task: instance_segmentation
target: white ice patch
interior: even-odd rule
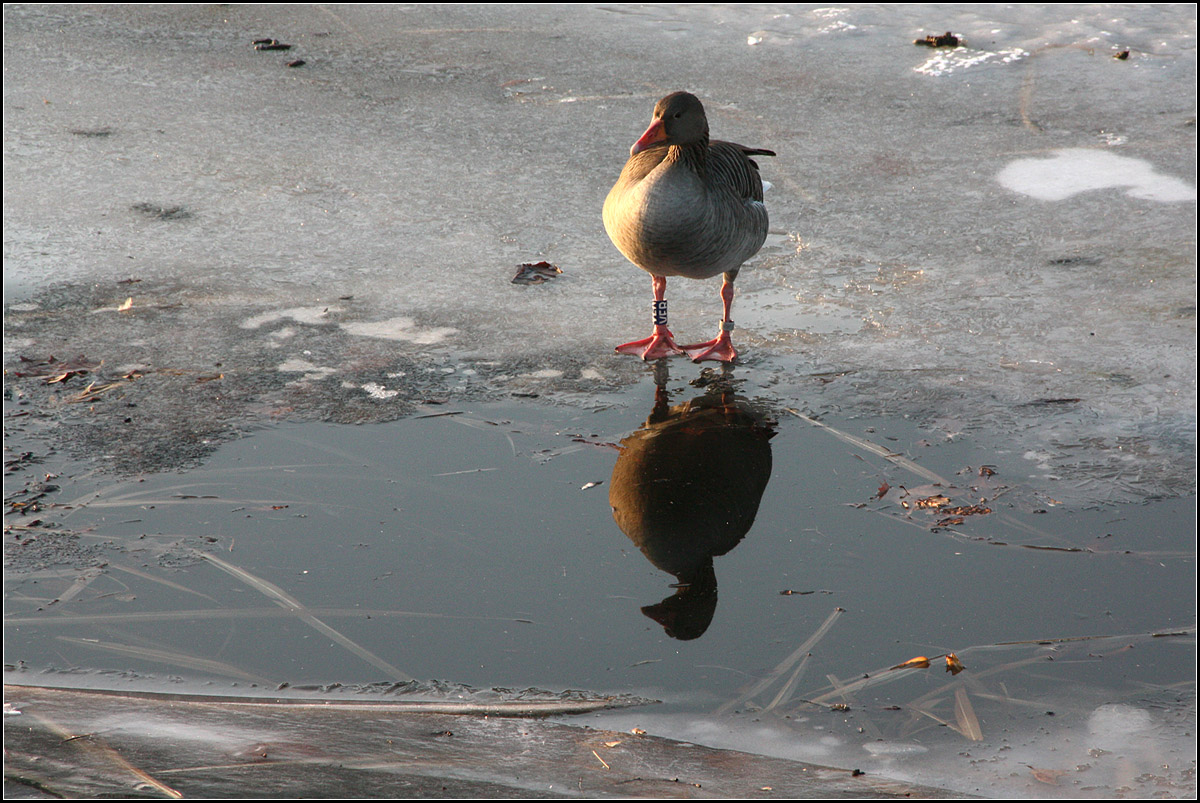
[[[810,12],[813,17],[830,21],[817,30],[817,34],[828,34],[858,30],[858,26],[837,18],[851,11],[849,7],[827,7],[814,9]]]
[[[140,713],[136,715],[113,715],[97,719],[97,727],[106,733],[110,732],[145,735],[156,740],[168,741],[176,744],[223,745],[242,743],[249,745],[279,741],[286,738],[282,733],[266,730],[230,727],[226,724],[216,727],[200,723],[185,723],[157,716]]]
[[[36,343],[36,340],[32,338],[17,338],[6,334],[3,340],[3,349],[5,354],[15,353],[20,350],[28,349]]]
[[[393,340],[402,340],[424,345],[436,344],[451,335],[456,334],[458,330],[448,327],[417,328],[414,321],[410,318],[400,316],[379,322],[355,322],[342,324],[343,330],[352,335]]]
[[[1152,715],[1146,710],[1128,704],[1106,704],[1095,709],[1088,719],[1088,731],[1095,738],[1100,738],[1113,743],[1124,743],[1132,735],[1153,730],[1155,726],[1155,721]]]
[[[928,752],[928,748],[918,744],[903,742],[882,742],[868,742],[863,745],[864,750],[873,755],[878,756],[898,757],[920,755]]]
[[[338,307],[316,306],[312,307],[299,307],[283,310],[263,313],[247,319],[240,324],[241,328],[248,329],[256,329],[266,324],[282,320],[290,320],[305,324],[315,324],[326,323],[329,314],[342,311]]]
[[[336,369],[317,366],[305,360],[299,359],[291,359],[279,365],[276,369],[281,372],[300,372],[304,373],[303,380],[319,380],[336,373]]]
[[[400,392],[397,390],[389,390],[378,384],[371,382],[367,382],[360,387],[372,398],[379,400],[385,400],[397,396]]]
[[[1195,201],[1196,189],[1179,179],[1159,173],[1146,161],[1117,155],[1103,150],[1073,148],[1057,151],[1051,158],[1024,158],[1012,162],[997,175],[997,180],[1006,188],[1041,200],[1059,201],[1081,192],[1125,186],[1127,194],[1136,198],[1164,202]]]
[[[1019,48],[1012,48],[996,52],[977,50],[964,47],[959,47],[948,50],[938,49],[925,63],[913,68],[915,72],[931,76],[941,76],[988,62],[1011,63],[1028,57],[1029,53]]]

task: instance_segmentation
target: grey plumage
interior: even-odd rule
[[[762,247],[769,226],[761,179],[752,155],[775,155],[771,151],[708,139],[707,122],[698,99],[686,93],[674,93],[658,103],[655,119],[679,107],[684,130],[677,135],[666,120],[667,141],[683,139],[683,143],[654,145],[631,156],[604,203],[603,218],[607,232],[618,249],[637,266],[657,276],[682,276],[701,280],[722,273],[733,273]]]

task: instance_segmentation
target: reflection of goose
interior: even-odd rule
[[[678,593],[642,611],[663,626],[669,636],[684,640],[702,636],[712,619],[717,601],[717,586],[712,559],[731,550],[751,528],[770,476],[772,461],[769,440],[774,434],[771,424],[742,400],[735,400],[731,393],[710,393],[671,408],[665,389],[658,387],[655,408],[642,427],[622,441],[621,452],[612,475],[609,498],[616,523],[655,566],[679,578]]]

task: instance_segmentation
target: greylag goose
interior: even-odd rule
[[[731,361],[738,355],[731,342],[733,283],[742,264],[760,250],[767,234],[768,220],[758,168],[750,155],[776,155],[770,150],[749,148],[733,143],[709,140],[708,123],[700,100],[688,92],[676,92],[661,99],[655,106],[652,123],[631,148],[630,157],[606,199],[602,213],[606,231],[621,253],[652,276],[654,299],[653,314],[654,330],[650,337],[616,346],[616,352],[638,355],[647,360],[685,353],[694,361],[710,360]],[[721,292],[723,313],[718,336],[709,342],[678,346],[667,326],[665,292],[667,276],[707,279],[723,272]]]

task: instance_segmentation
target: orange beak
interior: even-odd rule
[[[630,155],[633,156],[653,146],[658,143],[665,141],[667,138],[662,118],[654,120],[645,132],[634,144],[630,150]]]

